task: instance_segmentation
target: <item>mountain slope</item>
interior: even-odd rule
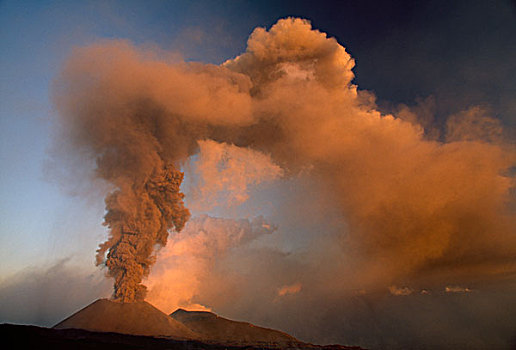
[[[297,339],[285,333],[275,330],[256,326],[249,323],[234,321],[220,317],[213,313],[202,311],[188,311],[179,309],[170,315],[173,319],[180,322],[201,336],[199,340],[218,343],[235,344],[294,344],[301,343]]]
[[[170,337],[176,339],[195,339],[200,337],[181,323],[168,316],[147,302],[123,303],[113,301],[105,299],[99,299],[56,325],[52,328],[59,329],[66,329],[70,328],[81,329],[100,332],[112,332],[124,334],[139,335],[144,335],[158,337]]]

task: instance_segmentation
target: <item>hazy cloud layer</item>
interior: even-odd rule
[[[56,262],[53,266],[45,267],[32,267],[21,271],[3,280],[0,289],[0,322],[28,324],[47,326],[52,326],[97,299],[103,297],[108,297],[111,293],[111,281],[103,277],[103,272],[78,266],[68,259]]]

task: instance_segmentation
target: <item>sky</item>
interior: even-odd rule
[[[78,2],[52,1],[0,2],[1,95],[0,114],[1,199],[0,206],[0,269],[2,321],[51,325],[94,299],[111,295],[111,284],[94,265],[96,247],[108,237],[107,229],[102,226],[104,186],[92,186],[83,175],[91,165],[60,142],[59,105],[56,101],[58,77],[73,50],[106,40],[126,40],[138,50],[171,53],[176,59],[219,65],[245,52],[249,36],[256,27],[269,28],[283,17],[308,18],[313,28],[335,38],[355,61],[353,84],[375,96],[374,109],[423,126],[426,138],[444,143],[451,126],[448,121],[487,115],[503,128],[504,147],[514,148],[516,77],[516,3],[501,1],[338,1],[334,2],[290,1],[90,1]],[[350,282],[354,293],[336,285],[335,292],[319,290],[304,294],[309,284],[336,282],[330,276],[350,278],[350,271],[322,258],[327,251],[329,260],[342,253],[333,238],[349,223],[342,223],[342,213],[319,197],[319,180],[330,183],[334,176],[323,173],[316,179],[301,172],[285,178],[274,162],[282,159],[275,148],[267,148],[264,155],[207,142],[200,149],[206,151],[184,162],[186,203],[192,213],[192,225],[176,237],[171,237],[149,280],[150,298],[163,309],[186,305],[210,309],[224,315],[281,328],[305,340],[398,348],[424,343],[431,347],[436,335],[444,338],[447,346],[460,346],[476,330],[486,329],[480,319],[496,320],[487,331],[478,332],[467,346],[483,348],[491,340],[502,348],[514,340],[515,330],[501,324],[515,320],[510,311],[516,309],[511,293],[515,292],[514,261],[504,261],[510,273],[478,279],[454,275],[399,279],[379,296]],[[247,188],[242,192],[210,182],[209,167],[223,153],[236,160],[226,173],[216,175]],[[160,297],[160,280],[182,285],[176,299]],[[213,291],[224,296],[237,284],[240,292],[231,306]],[[303,201],[314,203],[306,220],[299,219],[286,207],[304,214]],[[256,286],[246,276],[271,286],[258,296],[251,293]],[[298,310],[299,305],[317,315],[302,324],[291,319],[307,317]],[[240,183],[231,171],[243,169],[248,182]],[[415,334],[411,327],[432,324],[427,333]],[[405,320],[400,332],[389,329],[390,323]],[[194,266],[182,274],[171,266]],[[227,276],[226,288],[216,281],[216,276]],[[264,304],[284,315],[259,310]],[[409,318],[414,310],[425,310],[419,318]],[[360,256],[339,263],[358,264]],[[514,227],[514,190],[510,218]],[[23,312],[6,305],[26,305]],[[447,319],[443,326],[434,325],[436,319]],[[456,327],[456,339],[446,331]],[[227,201],[236,195],[240,195],[234,204]],[[424,299],[426,288],[431,289],[429,298]],[[185,290],[197,291],[195,295],[183,294]],[[467,180],[458,178],[458,189]],[[323,296],[332,302],[317,302]],[[515,240],[505,241],[510,249]],[[213,232],[207,239],[201,232]],[[82,164],[70,168],[74,160]],[[62,162],[63,154],[71,158]],[[255,218],[262,215],[266,223]]]

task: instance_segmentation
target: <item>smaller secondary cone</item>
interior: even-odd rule
[[[238,322],[220,317],[213,313],[204,311],[188,311],[179,309],[169,315],[174,319],[180,322],[195,332],[200,335],[200,341],[228,344],[250,344],[271,343],[281,345],[292,344],[301,342],[295,338],[285,333],[271,329],[259,327],[249,323],[243,322]]]
[[[141,302],[125,303],[104,299],[99,299],[56,325],[52,328],[59,329],[67,329],[72,328],[100,332],[111,332],[134,335],[141,335],[159,337],[166,337],[183,340],[197,339],[201,337],[179,322],[159,310],[147,302]]]

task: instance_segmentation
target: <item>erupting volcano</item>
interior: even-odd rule
[[[80,329],[94,332],[113,333],[148,336],[166,338],[177,340],[194,340],[206,343],[240,346],[246,345],[251,346],[268,345],[298,347],[308,346],[288,334],[275,330],[259,327],[248,323],[229,320],[218,316],[210,312],[200,311],[187,311],[180,308],[170,315],[165,314],[148,303],[143,301],[123,302],[104,299],[99,299],[56,325],[52,328],[59,330],[72,329]]]
[[[142,48],[121,40],[104,41],[75,49],[55,83],[54,98],[59,116],[60,139],[68,144],[62,148],[63,159],[85,159],[96,185],[103,191],[108,239],[97,248],[97,265],[105,265],[107,276],[114,279],[113,300],[99,300],[54,327],[58,329],[69,328],[202,341],[220,344],[258,344],[271,342],[281,347],[301,343],[289,334],[225,319],[209,312],[175,311],[179,306],[216,304],[234,312],[241,304],[265,320],[270,315],[262,309],[275,308],[297,312],[296,302],[310,304],[314,310],[319,300],[353,300],[369,293],[371,299],[390,289],[393,296],[410,297],[416,289],[427,292],[443,281],[471,281],[515,274],[516,243],[514,212],[514,144],[506,140],[501,124],[478,105],[449,117],[441,132],[407,110],[392,115],[379,109],[372,93],[358,89],[354,82],[354,60],[336,40],[313,28],[309,21],[297,18],[279,19],[270,29],[256,28],[248,39],[246,52],[219,65],[183,61],[157,50]],[[189,221],[195,194],[205,195],[206,202],[222,191],[231,206],[248,200],[247,187],[271,179],[279,182],[280,193],[267,199],[267,204],[289,198],[274,209],[294,221],[294,232],[303,225],[316,232],[302,248],[287,244],[285,251],[256,244],[254,256],[234,253],[233,246],[249,244],[263,233],[273,233],[278,227],[261,220],[211,218],[202,210]],[[190,182],[190,199],[182,193],[183,172],[194,164],[198,167]],[[282,196],[293,183],[301,185],[296,196]],[[150,271],[162,252],[163,265],[154,277]],[[241,263],[216,264],[228,254]],[[241,271],[247,268],[262,277],[256,281]],[[239,304],[228,301],[243,295],[249,299]],[[145,302],[147,291],[149,297],[162,311]],[[372,310],[368,300],[356,302]],[[291,259],[290,249],[298,254]]]

